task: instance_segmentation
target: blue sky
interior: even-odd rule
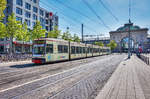
[[[83,23],[85,25],[84,32],[85,35],[100,35],[109,36],[109,31],[111,31],[115,30],[121,26],[128,22],[129,17],[128,10],[129,1],[127,0],[102,0],[108,9],[110,9],[113,14],[117,17],[119,21],[115,20],[115,19],[102,5],[99,1],[100,0],[86,0],[90,5],[102,19],[105,23],[106,25],[110,27],[110,29],[106,28],[102,23],[91,11],[85,4],[83,1],[84,0],[40,0],[40,5],[49,11],[51,11],[55,13],[59,16],[59,29],[63,31],[66,31],[66,27],[69,27],[71,34],[76,34],[80,36],[81,34],[81,23]],[[131,20],[134,24],[139,26],[142,28],[150,28],[150,0],[131,0]],[[77,13],[68,8],[67,8],[57,1],[60,1],[78,11],[80,12],[78,13]],[[81,13],[90,18],[90,19],[81,15],[82,14],[78,14]]]

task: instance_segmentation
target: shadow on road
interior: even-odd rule
[[[10,68],[28,68],[36,66],[42,66],[42,64],[38,64],[30,63],[29,64],[25,64],[15,65],[10,66]]]

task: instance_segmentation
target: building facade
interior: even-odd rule
[[[135,52],[136,51],[137,51],[139,47],[143,47],[142,48],[144,52],[147,48],[145,45],[148,41],[147,36],[148,38],[148,28],[141,28],[138,26],[132,24],[130,27],[131,40],[130,41],[131,50]],[[117,44],[117,49],[116,47],[115,51],[120,52],[127,52],[128,50],[129,33],[129,28],[128,24],[123,24],[125,25],[119,28],[115,31],[108,32],[110,33],[110,40],[114,40]]]
[[[5,25],[7,22],[8,16],[13,13],[14,13],[17,21],[21,21],[22,23],[26,22],[28,26],[28,29],[33,29],[34,25],[35,25],[37,20],[40,21],[41,25],[44,28],[42,29],[46,29],[47,32],[54,29],[55,25],[56,26],[58,27],[58,23],[59,19],[57,15],[55,14],[53,14],[52,17],[50,13],[52,13],[41,7],[40,8],[39,1],[40,0],[7,0],[7,6],[4,12],[4,13],[6,17],[5,16],[4,21]],[[0,53],[4,53],[8,52],[9,46],[10,42],[9,44],[9,39],[7,38],[3,39],[0,39]],[[16,46],[23,45],[19,42],[18,41]],[[27,43],[26,45],[28,45]]]
[[[42,27],[48,31],[50,31],[50,24],[52,24],[52,31],[55,26],[58,26],[58,16],[54,14],[53,13],[53,17],[50,16],[50,12],[45,9],[41,7],[40,8],[39,1],[40,0],[7,0],[7,7],[4,12],[6,17],[5,16],[4,23],[7,23],[7,19],[10,14],[13,13],[15,14],[16,18],[17,21],[21,21],[22,23],[25,22],[27,23],[29,29],[32,29],[35,24],[37,20],[41,22]]]
[[[103,46],[108,46],[106,45],[110,43],[110,38],[108,37],[94,36],[90,36],[88,37],[84,37],[84,41],[83,42],[87,44],[95,44],[95,42],[101,42],[105,45]]]

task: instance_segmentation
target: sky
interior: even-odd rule
[[[40,6],[51,12],[59,16],[59,29],[63,32],[67,30],[66,28],[69,27],[69,30],[72,35],[76,34],[81,37],[81,25],[83,22],[84,26],[84,35],[100,35],[105,37],[109,37],[109,33],[110,31],[114,31],[118,28],[122,26],[129,21],[129,0],[102,0],[102,1],[105,6],[105,8],[99,1],[101,0],[40,0]],[[131,0],[131,20],[134,24],[139,26],[142,28],[150,28],[150,0]],[[88,3],[92,9],[96,12],[97,16],[88,8],[84,1],[88,2]],[[68,6],[69,7],[64,6],[64,4]],[[110,12],[111,10],[111,14]]]

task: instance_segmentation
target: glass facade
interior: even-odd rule
[[[38,13],[38,8],[33,6],[33,12]]]
[[[28,19],[29,18],[31,17],[31,13],[27,11],[26,10],[25,15]]]
[[[21,22],[22,24],[22,18],[17,16],[16,15],[16,20]]]
[[[25,3],[25,8],[29,10],[31,10],[31,5],[29,3]]]
[[[37,15],[33,14],[33,20],[38,20],[38,19]]]
[[[22,9],[17,7],[16,9],[16,13],[20,15],[22,15]]]
[[[34,3],[37,3],[37,0],[33,0]]]
[[[16,4],[20,6],[23,6],[23,1],[21,0],[16,0]],[[8,0],[8,1],[9,1],[10,0]]]
[[[25,20],[25,21],[29,27],[31,25],[30,20],[26,19]]]
[[[40,9],[40,15],[43,16],[44,16],[44,11]]]

